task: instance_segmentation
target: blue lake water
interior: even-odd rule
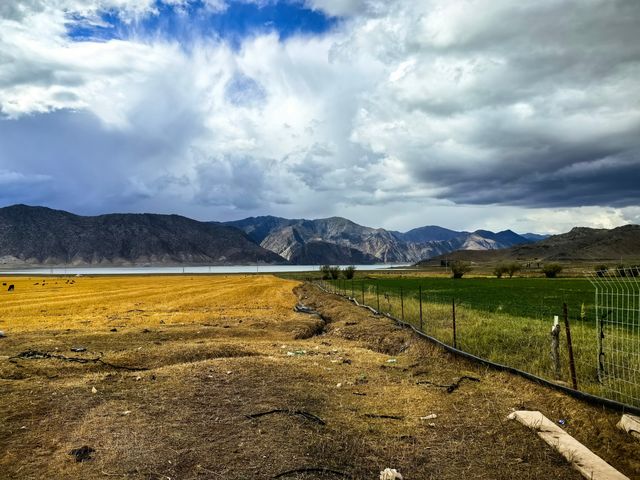
[[[319,271],[320,265],[245,265],[243,266],[179,266],[157,267],[153,266],[145,267],[45,267],[5,270],[0,270],[0,275],[92,275],[167,274],[205,274],[209,273],[216,274],[259,273],[277,273]],[[406,267],[411,264],[376,264],[374,265],[355,265],[357,270],[377,270]],[[340,265],[342,269],[348,265]]]

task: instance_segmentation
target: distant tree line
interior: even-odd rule
[[[327,280],[337,280],[341,276],[346,279],[353,279],[356,271],[356,267],[352,265],[346,267],[342,270],[339,266],[323,265],[320,270],[322,279]]]

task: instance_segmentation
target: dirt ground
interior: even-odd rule
[[[396,468],[407,479],[504,479],[581,478],[564,460],[520,424],[505,419],[513,409],[537,409],[553,420],[566,420],[566,430],[631,478],[640,478],[640,446],[614,427],[620,415],[586,404],[523,379],[487,369],[454,357],[396,326],[393,322],[312,287],[268,276],[188,277],[78,278],[71,285],[61,278],[42,288],[41,279],[21,280],[14,293],[0,295],[0,327],[8,336],[0,340],[0,479],[201,479],[336,478],[377,479],[382,468]],[[321,312],[322,318],[292,311],[298,301]],[[78,463],[71,450],[91,446],[90,459]],[[465,375],[480,381],[464,379],[450,394],[446,388]]]

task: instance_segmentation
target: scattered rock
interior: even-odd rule
[[[92,459],[91,454],[96,450],[86,445],[76,449],[72,449],[68,454],[75,457],[75,462],[82,462],[87,461]]]
[[[429,415],[421,417],[420,416],[420,420],[430,420],[435,419],[437,418],[437,414],[429,414]]]
[[[1,330],[0,331],[0,338],[5,338],[6,336],[5,332]]]
[[[380,472],[380,480],[403,480],[403,476],[395,469],[387,468],[386,469]]]
[[[397,359],[393,358],[389,359],[388,359],[386,363],[393,364],[397,363]]]
[[[73,352],[83,352],[87,351],[87,348],[85,347],[77,346],[75,347],[71,347],[70,351],[71,350]]]
[[[287,356],[291,356],[306,355],[306,350],[298,350],[294,351],[287,351]]]
[[[109,330],[111,331],[109,332],[117,332],[117,328],[113,328]]]
[[[95,394],[98,392],[96,388],[94,387],[93,386],[91,391],[94,395]]]

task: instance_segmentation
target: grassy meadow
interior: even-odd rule
[[[453,346],[453,305],[455,301],[456,327],[456,344],[458,348],[488,360],[520,369],[548,379],[571,384],[568,350],[563,318],[563,303],[567,304],[579,390],[640,407],[640,327],[636,325],[605,329],[604,351],[609,373],[601,383],[598,378],[598,332],[596,328],[595,289],[586,278],[468,278],[458,279],[414,276],[398,277],[388,274],[359,278],[352,281],[344,279],[330,282],[332,288],[382,311],[420,327],[419,287],[422,289],[422,331]],[[560,337],[560,372],[557,374],[551,355],[551,328],[556,314],[562,326]]]

